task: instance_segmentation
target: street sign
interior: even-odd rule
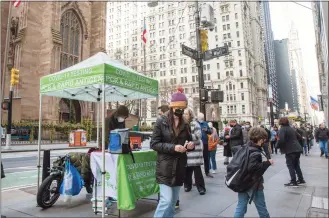
[[[181,44],[182,50],[182,54],[186,55],[195,60],[198,60],[199,58],[198,51],[195,50],[191,48],[186,46],[183,44]]]
[[[222,46],[224,47],[219,47],[214,49],[205,51],[203,57],[204,61],[210,60],[217,57],[228,55],[228,46]]]

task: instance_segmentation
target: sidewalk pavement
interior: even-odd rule
[[[328,217],[328,160],[319,156],[320,152],[317,144],[312,149],[310,155],[301,157],[301,164],[303,173],[307,184],[298,188],[286,187],[283,184],[289,181],[289,173],[285,163],[284,155],[274,154],[272,158],[275,162],[274,166],[270,167],[265,174],[265,196],[268,209],[271,217]],[[206,182],[207,193],[203,196],[199,195],[195,188],[191,192],[186,193],[181,189],[180,199],[181,205],[177,212],[175,217],[233,217],[237,201],[237,194],[226,187],[224,183],[226,169],[223,163],[222,153],[217,154],[218,171],[214,178],[205,178]],[[101,215],[94,215],[91,206],[90,202],[85,199],[85,191],[78,196],[74,197],[71,204],[64,203],[62,198],[51,208],[46,210],[42,210],[36,206],[36,188],[26,188],[20,190],[8,191],[2,192],[3,201],[2,210],[4,215],[8,217],[98,217]],[[156,201],[144,200],[139,200],[136,205],[136,209],[131,211],[121,211],[121,217],[153,217],[154,211],[157,205]],[[248,211],[245,217],[258,217],[257,211],[254,205],[252,204],[248,206]],[[117,210],[113,209],[113,213],[117,214]]]

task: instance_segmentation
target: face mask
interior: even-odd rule
[[[231,124],[230,127],[234,127],[235,126]]]
[[[246,125],[246,128],[249,128],[250,126],[251,125]]]
[[[120,122],[121,123],[125,121],[125,119],[121,117],[119,117],[117,118],[118,122]]]
[[[184,110],[182,109],[177,109],[174,111],[174,115],[178,117],[182,117],[184,113]]]

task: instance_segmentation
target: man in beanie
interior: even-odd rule
[[[184,182],[187,162],[187,157],[186,152],[194,149],[194,145],[192,141],[192,136],[189,124],[184,120],[183,116],[184,110],[187,106],[187,99],[180,88],[177,92],[172,95],[170,106],[169,104],[170,110],[158,118],[154,127],[151,142],[151,148],[157,152],[156,177],[156,181],[159,185],[160,189],[160,200],[154,215],[154,217],[166,217],[173,218],[175,211],[175,205],[179,197],[180,189]]]
[[[160,105],[162,106],[158,107],[158,115],[160,116],[164,115],[168,110],[169,112],[169,108],[170,109],[168,105]]]
[[[120,105],[114,113],[107,119],[106,120],[106,125],[105,123],[106,128],[105,132],[107,133],[105,140],[106,141],[105,148],[106,150],[108,147],[109,142],[108,140],[110,132],[111,131],[117,129],[122,129],[126,128],[125,125],[125,119],[128,118],[129,114],[129,111],[127,107],[123,105]]]

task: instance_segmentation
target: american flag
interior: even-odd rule
[[[144,19],[144,28],[142,36],[142,40],[144,41],[145,45],[147,41],[145,36],[147,32],[146,29],[146,24]]]
[[[13,6],[17,8],[20,4],[22,2],[19,0],[13,0],[12,2]]]
[[[311,96],[310,95],[311,103],[310,101],[311,107],[313,110],[317,110],[318,112],[319,108],[319,105],[317,100]]]

